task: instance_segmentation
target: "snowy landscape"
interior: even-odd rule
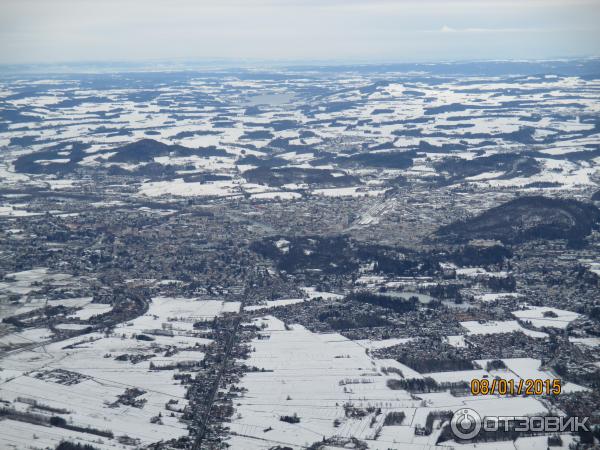
[[[0,448],[5,449],[360,449],[576,449],[598,445],[600,418],[600,60],[580,60],[197,69],[180,71],[114,70],[100,66],[93,71],[2,73],[0,84]],[[537,416],[590,417],[590,432],[482,433],[472,441],[449,436],[451,415],[466,407],[483,416]],[[561,394],[473,395],[472,380],[560,381]]]

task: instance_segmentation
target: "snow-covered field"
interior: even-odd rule
[[[112,431],[114,438],[99,437],[92,434],[7,420],[0,421],[0,434],[8,437],[4,448],[42,448],[56,444],[63,438],[70,438],[102,448],[131,448],[188,434],[187,425],[178,420],[187,402],[185,398],[186,387],[172,377],[177,373],[185,373],[185,368],[177,369],[175,364],[197,364],[204,358],[203,346],[210,344],[210,340],[196,335],[203,330],[192,327],[195,321],[209,320],[225,312],[239,311],[239,303],[178,298],[157,297],[153,299],[146,314],[126,323],[119,325],[109,334],[95,332],[4,356],[0,373],[0,398],[19,411],[29,411],[46,415],[58,415],[74,425]],[[134,406],[117,401],[129,389],[140,389],[142,393],[133,397],[141,403]],[[23,402],[22,398],[36,400],[46,406],[67,410],[59,414],[40,409]],[[42,342],[47,330],[28,330],[26,338],[31,341]],[[132,439],[129,444],[122,444],[124,435]],[[151,419],[160,415],[160,423],[150,423]],[[137,338],[141,334],[150,338],[142,340]]]
[[[219,84],[210,77],[190,73],[172,85],[164,82],[147,99],[145,90],[132,88],[128,81],[113,77],[108,87],[93,87],[78,79],[57,77],[42,85],[35,79],[1,80],[0,92],[7,92],[3,107],[17,113],[0,132],[0,146],[7,150],[0,155],[0,181],[10,185],[43,183],[53,189],[69,189],[78,185],[73,173],[59,179],[16,170],[15,161],[19,155],[45,150],[56,144],[65,146],[63,151],[34,160],[39,166],[66,165],[73,163],[69,147],[75,140],[87,145],[84,158],[75,164],[87,168],[110,167],[136,171],[146,164],[139,161],[110,161],[117,147],[149,137],[163,143],[223,150],[216,154],[162,154],[151,159],[153,164],[174,167],[173,180],[139,180],[137,194],[149,197],[228,197],[234,199],[247,193],[256,201],[294,200],[304,195],[290,186],[306,188],[307,194],[330,197],[381,197],[389,190],[384,181],[399,175],[424,180],[444,173],[434,164],[448,155],[470,161],[484,153],[486,157],[500,153],[533,151],[539,170],[528,175],[512,174],[505,168],[487,167],[463,180],[475,187],[536,189],[530,183],[556,183],[546,189],[573,189],[594,185],[599,158],[568,159],[568,155],[597,144],[599,135],[589,117],[598,112],[598,80],[568,76],[515,82],[514,77],[477,77],[457,76],[451,79],[425,75],[417,81],[392,73],[386,84],[369,74],[341,73],[334,76],[314,74],[306,78],[293,76],[283,84],[259,75],[255,81],[234,72]],[[243,159],[247,156],[266,158],[275,155],[289,167],[308,169],[335,169],[337,174],[357,175],[355,181],[337,186],[290,182],[282,189],[266,180],[260,182],[266,189],[258,193],[244,188],[244,173],[258,164]],[[341,166],[337,160],[320,161],[319,150],[338,152],[339,141],[366,143],[370,153],[421,150],[409,167],[379,165]],[[16,217],[35,213],[13,204],[1,204],[0,216]],[[227,176],[230,180],[185,181],[182,176],[196,173]],[[367,210],[356,225],[377,223],[377,206],[370,214]],[[317,82],[327,94],[319,96],[308,94]],[[441,154],[426,146],[458,146]],[[248,99],[256,97],[270,99],[256,104]],[[385,151],[376,147],[386,143]]]
[[[567,327],[569,323],[582,316],[581,315],[573,312],[550,307],[544,307],[530,306],[512,313],[514,316],[523,321],[530,322],[533,326],[538,328],[545,327],[549,327],[563,329]]]
[[[280,306],[292,305],[316,299],[329,300],[341,299],[344,296],[339,294],[319,291],[312,287],[306,287],[302,288],[305,296],[301,298],[282,299],[265,301],[263,304],[247,306],[243,309],[246,311],[261,311],[259,310]],[[276,242],[281,251],[285,251],[290,241],[281,240]]]
[[[548,333],[530,330],[523,327],[515,320],[508,320],[506,321],[487,321],[483,322],[477,321],[471,321],[459,322],[463,327],[467,329],[469,334],[484,334],[507,333],[518,331],[535,338],[543,338],[548,336]]]
[[[262,370],[246,373],[240,385],[247,390],[238,400],[231,428],[233,436],[228,442],[236,449],[265,449],[277,445],[288,445],[295,449],[319,441],[324,437],[356,437],[363,440],[373,449],[401,448],[416,449],[428,448],[435,443],[440,430],[436,428],[430,436],[415,436],[415,427],[424,424],[430,411],[455,410],[466,406],[474,409],[483,415],[516,415],[545,413],[548,409],[538,400],[531,397],[455,397],[448,392],[421,394],[415,397],[406,391],[389,389],[386,380],[399,378],[398,372],[388,371],[390,367],[400,370],[405,378],[419,378],[423,375],[393,360],[372,358],[366,351],[406,342],[393,339],[378,342],[349,340],[338,334],[315,334],[298,325],[284,326],[283,322],[269,315],[254,320],[261,328],[262,338],[253,341],[250,359],[245,363]],[[441,382],[468,381],[491,374],[483,370],[425,374]],[[539,361],[533,360],[521,362],[507,359],[507,363],[521,376],[535,375],[532,369],[539,367]],[[403,412],[407,417],[399,426],[382,426],[386,414],[393,411]],[[366,416],[359,418],[345,415],[344,406],[366,410]],[[297,423],[281,422],[280,417],[296,415],[301,420]],[[381,407],[381,414],[373,412]]]

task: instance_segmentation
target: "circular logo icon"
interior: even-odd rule
[[[451,422],[451,429],[453,433],[457,438],[465,440],[471,439],[477,435],[480,431],[482,426],[481,417],[477,412],[469,408],[463,408],[454,412]]]

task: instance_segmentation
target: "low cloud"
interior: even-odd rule
[[[435,30],[434,32],[449,33],[512,33],[535,32],[543,32],[556,31],[558,30],[546,28],[542,29],[543,28],[457,28],[451,27],[447,25],[443,25],[439,30]]]

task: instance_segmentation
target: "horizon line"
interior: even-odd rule
[[[331,59],[287,59],[275,58],[271,59],[253,58],[154,58],[131,60],[118,59],[110,60],[89,60],[54,62],[4,63],[0,63],[0,74],[6,70],[12,74],[32,72],[51,74],[70,73],[102,73],[102,71],[89,71],[96,66],[103,66],[107,69],[119,69],[111,72],[120,72],[127,68],[136,69],[140,72],[162,72],[206,70],[214,71],[223,70],[267,70],[277,68],[311,68],[326,67],[330,68],[345,67],[410,66],[425,66],[484,63],[512,63],[519,64],[564,63],[582,61],[600,61],[600,55],[583,55],[579,56],[559,56],[547,58],[514,58],[423,60],[380,60],[358,59],[339,60]],[[63,70],[45,72],[38,70],[43,68],[63,69]],[[75,72],[67,69],[83,68],[87,67],[87,71]],[[149,65],[155,65],[166,66],[153,68]],[[26,69],[21,73],[18,69]],[[194,65],[205,67],[190,67]],[[260,64],[267,67],[258,67]]]

